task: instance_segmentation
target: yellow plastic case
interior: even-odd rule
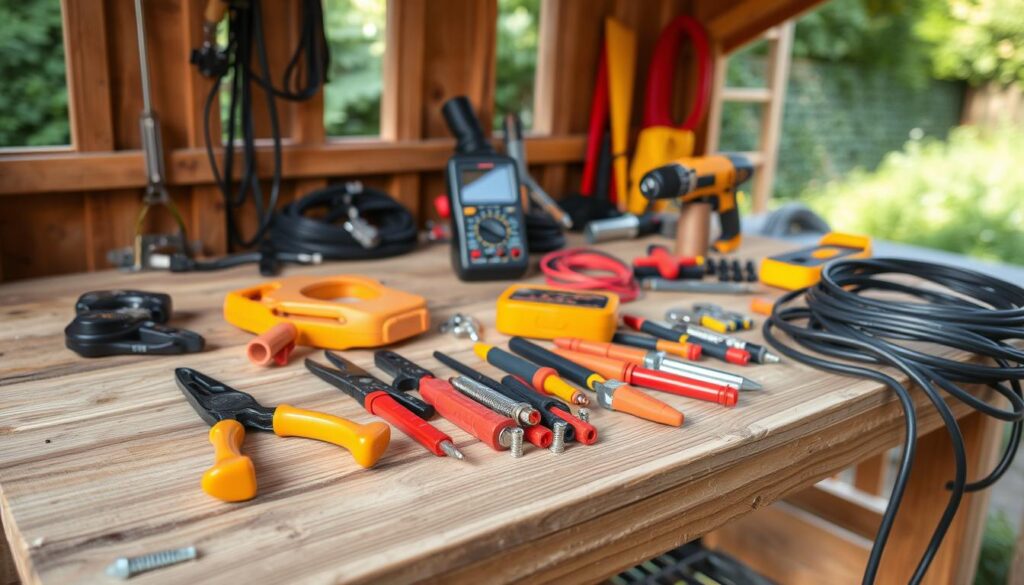
[[[556,337],[575,337],[587,340],[609,342],[616,331],[619,296],[613,293],[568,290],[544,285],[517,285],[507,288],[497,300],[497,330],[505,335],[545,339],[552,339]]]
[[[346,349],[356,347],[377,347],[393,343],[422,333],[429,328],[429,315],[424,297],[389,288],[370,278],[351,275],[323,276],[295,276],[268,282],[252,287],[227,293],[224,303],[224,319],[242,330],[260,334],[281,322],[291,322],[298,330],[297,344],[327,349]]]
[[[871,256],[871,239],[866,236],[832,232],[822,237],[817,246],[807,248],[763,259],[760,266],[760,281],[767,285],[788,290],[794,290],[814,285],[820,280],[822,268],[830,261],[841,259],[867,258]]]

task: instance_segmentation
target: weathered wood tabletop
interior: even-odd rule
[[[242,347],[252,336],[223,322],[220,309],[225,292],[261,281],[252,265],[222,272],[186,275],[97,273],[0,285],[0,487],[4,529],[23,581],[52,583],[107,582],[103,569],[116,557],[188,545],[196,545],[201,559],[137,577],[137,582],[191,582],[214,578],[235,583],[442,580],[485,581],[515,579],[594,581],[671,548],[891,446],[901,438],[902,420],[890,394],[874,383],[829,375],[792,363],[747,367],[744,373],[764,383],[765,391],[744,393],[734,410],[660,393],[656,396],[687,413],[683,428],[664,427],[618,413],[594,411],[601,440],[594,446],[571,445],[561,456],[529,446],[522,460],[492,451],[443,419],[436,422],[468,456],[465,462],[435,457],[396,430],[388,452],[375,469],[359,469],[348,454],[329,444],[252,432],[243,449],[256,463],[260,494],[251,502],[226,505],[199,490],[199,477],[213,460],[205,425],[183,398],[172,377],[175,366],[192,366],[249,393],[267,405],[283,403],[330,412],[364,423],[373,419],[354,401],[306,372],[299,358],[284,368],[258,369],[245,360]],[[202,354],[172,357],[134,356],[82,359],[63,347],[63,329],[73,316],[73,302],[84,291],[111,288],[134,288],[171,293],[176,311],[171,324],[199,331],[209,345]],[[495,298],[508,282],[461,284],[451,275],[447,250],[438,246],[395,259],[288,269],[288,274],[364,274],[427,298],[435,326],[455,311],[469,312],[484,322],[486,341],[501,344],[505,339],[493,329]],[[448,375],[429,355],[440,348],[496,374],[472,355],[471,342],[432,332],[395,347],[401,353]],[[665,309],[701,299],[676,293],[649,293],[627,307],[639,315],[660,319]],[[741,255],[754,258],[787,246],[765,240],[746,243]],[[641,253],[647,242],[619,242],[604,248],[626,259]],[[716,296],[714,301],[745,311],[750,297]],[[350,351],[346,355],[374,372],[369,351]],[[939,426],[936,416],[921,414],[922,432]]]

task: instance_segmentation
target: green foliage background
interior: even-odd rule
[[[60,4],[54,0],[0,1],[0,146],[30,146],[61,145],[70,143]]]

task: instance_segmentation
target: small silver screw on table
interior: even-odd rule
[[[107,567],[106,572],[109,576],[125,580],[141,573],[195,559],[198,557],[195,546],[190,546],[177,549],[156,552],[134,557],[120,557]]]

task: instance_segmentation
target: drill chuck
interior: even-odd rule
[[[677,163],[671,163],[649,171],[642,179],[640,185],[640,190],[644,197],[650,200],[671,199],[690,193],[697,188],[697,175],[694,169]]]

